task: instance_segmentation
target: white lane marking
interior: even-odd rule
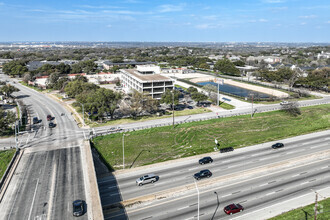
[[[57,165],[56,161],[55,161],[52,174],[51,184],[50,197],[49,195],[48,207],[47,216],[48,216],[47,220],[50,220],[51,212],[53,205],[53,201],[55,185],[56,180],[55,179],[56,177]]]
[[[199,167],[195,167],[195,168],[188,169],[189,171],[192,170],[201,169]]]
[[[110,186],[112,187],[108,187],[108,189],[112,188],[116,188],[118,186]]]
[[[268,196],[276,193],[274,192],[270,192],[272,193],[267,193],[266,196]]]
[[[295,174],[297,175],[293,175],[292,177],[296,177],[300,175],[301,174]]]
[[[323,146],[314,146],[312,147],[309,148],[312,149],[321,147]]]
[[[231,196],[233,194],[229,194],[222,196],[222,198],[225,197]]]
[[[325,138],[324,140],[330,140],[330,136],[329,138]]]
[[[184,206],[186,207],[179,208],[176,210],[181,210],[187,208],[189,208],[189,206]]]
[[[119,193],[113,193],[115,194],[110,194],[110,196],[119,195]]]
[[[33,207],[35,198],[36,196],[37,189],[38,187],[39,179],[38,177],[35,190],[33,198],[31,205],[30,211],[29,215],[28,220],[30,220],[30,219],[32,212]]]
[[[268,185],[268,183],[263,184],[259,185],[260,187]]]
[[[285,200],[285,201],[274,204],[265,208],[260,208],[262,209],[257,210],[244,214],[241,215],[237,217],[233,218],[232,219],[232,220],[235,219],[244,219],[241,217],[248,215],[250,215],[256,212],[258,212],[267,208],[268,208],[268,209],[277,205],[292,201],[292,200],[296,200],[300,198],[305,197],[305,196],[310,194],[312,193],[308,193],[306,194],[305,194],[301,196],[297,197],[287,200]],[[330,189],[328,186],[327,188],[323,188],[322,190],[329,188]]]
[[[310,182],[304,182],[299,185],[309,184],[308,183]]]
[[[327,166],[323,167],[319,168],[321,169],[325,169],[329,167]]]

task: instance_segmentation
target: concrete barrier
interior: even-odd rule
[[[4,174],[0,182],[0,203],[1,203],[11,179],[21,158],[23,154],[24,150],[20,150],[16,151],[14,156],[13,157]]]
[[[82,157],[84,174],[85,178],[84,177],[85,186],[86,198],[88,206],[87,210],[89,218],[90,219],[97,220],[104,219],[103,214],[101,202],[99,192],[97,180],[96,175],[91,148],[89,140],[85,140],[82,147]]]

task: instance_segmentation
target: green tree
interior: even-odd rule
[[[167,89],[163,94],[161,98],[160,103],[164,103],[172,105],[171,106],[171,108],[173,108],[173,104],[172,106],[173,100],[173,92],[174,94],[174,105],[177,105],[179,102],[179,92],[175,90],[171,90]]]
[[[27,83],[32,80],[32,78],[31,73],[25,73],[23,77],[23,81],[26,83]]]
[[[196,92],[191,94],[191,98],[199,104],[199,102],[204,101],[208,99],[208,96],[204,94],[199,92]]]
[[[235,61],[232,63],[236,66],[244,67],[245,66],[245,62],[244,62],[240,60],[236,61]]]
[[[19,89],[14,86],[13,86],[9,84],[4,86],[3,85],[0,89],[0,92],[8,98],[10,97],[13,92],[16,92],[21,91]]]
[[[197,88],[196,88],[192,86],[190,86],[187,90],[187,92],[192,93],[198,92]]]
[[[3,72],[8,75],[14,76],[18,76],[20,77],[29,70],[26,67],[26,62],[25,62],[21,60],[16,61],[16,60],[7,63],[3,65]]]
[[[72,97],[74,98],[81,93],[87,92],[91,92],[99,88],[97,85],[90,83],[85,82],[80,80],[75,80],[68,83],[67,84],[64,89],[65,93],[70,97]]]
[[[210,69],[210,66],[206,63],[201,63],[200,65],[199,63],[199,68],[202,69]]]
[[[82,73],[83,71],[81,66],[78,62],[77,64],[73,64],[72,66],[71,73]]]
[[[48,84],[50,87],[51,88],[57,87],[56,86],[56,85],[60,77],[60,74],[58,72],[55,72],[51,73],[48,79],[47,78]]]
[[[228,75],[239,76],[240,76],[240,72],[230,60],[226,59],[221,59],[223,60],[219,60],[215,63],[214,68],[216,70]]]
[[[5,111],[1,106],[0,108],[0,135],[1,135],[5,134],[8,129],[10,129],[10,125],[15,122],[16,118],[15,113],[14,113],[11,111]]]
[[[217,91],[217,86],[211,84],[207,84],[202,87],[204,91],[205,90],[207,93],[208,91],[208,96],[210,97],[212,92],[216,93]]]

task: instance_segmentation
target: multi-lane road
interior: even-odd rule
[[[224,206],[233,202],[240,203],[245,207],[245,214],[303,194],[310,191],[310,188],[317,189],[327,187],[330,182],[330,131],[315,136],[311,135],[285,140],[285,148],[275,150],[270,147],[270,143],[241,149],[231,153],[211,155],[215,162],[205,165],[198,165],[198,158],[169,163],[165,165],[133,170],[133,171],[99,179],[99,188],[103,207],[108,207],[121,201],[130,201],[133,205],[129,205],[124,209],[118,209],[112,212],[105,212],[105,219],[189,219],[197,216],[197,197],[194,183],[193,174],[202,169],[210,169],[214,175],[208,179],[198,181],[200,193],[200,219],[229,219],[223,212]],[[135,185],[135,180],[146,173],[154,173],[160,177],[159,181],[153,184],[149,184],[139,187]],[[220,204],[218,208],[218,198]]]
[[[17,83],[14,85],[21,90],[13,95],[22,100],[26,104],[32,117],[38,117],[42,121],[32,126],[34,132],[29,133],[24,135],[24,139],[21,145],[24,152],[10,183],[3,199],[0,205],[1,214],[0,219],[26,219],[30,220],[45,219],[74,219],[72,212],[72,202],[77,199],[81,199],[86,201],[83,165],[81,154],[81,146],[83,138],[83,133],[77,126],[72,116],[58,103],[45,95],[25,87]],[[57,126],[54,128],[49,128],[46,116],[49,114],[53,116],[53,121]],[[88,213],[87,213],[79,219],[88,219]]]

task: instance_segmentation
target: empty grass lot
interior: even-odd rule
[[[285,213],[275,217],[274,217],[269,220],[314,220],[314,205],[316,204],[312,204],[301,208],[299,208]],[[319,214],[317,215],[317,219],[320,220],[329,220],[330,218],[330,198],[329,198],[322,201],[318,202],[318,206]],[[309,213],[307,214],[305,214],[305,213]],[[307,215],[307,219],[306,216],[306,215]]]
[[[239,148],[303,134],[324,130],[330,128],[330,105],[316,106],[301,108],[302,114],[296,117],[291,116],[282,111],[278,111],[256,114],[252,120],[250,115],[216,119],[205,121],[188,123],[177,125],[174,130],[171,126],[143,130],[125,133],[125,167],[133,167],[165,161],[214,151],[214,139],[216,138],[219,142],[221,147],[230,147]],[[109,166],[115,169],[120,169],[122,162],[122,140],[123,134],[119,133],[95,138],[93,141],[94,145]]]
[[[0,151],[0,179],[1,179],[9,164],[14,155],[15,151],[14,149],[12,150]]]

